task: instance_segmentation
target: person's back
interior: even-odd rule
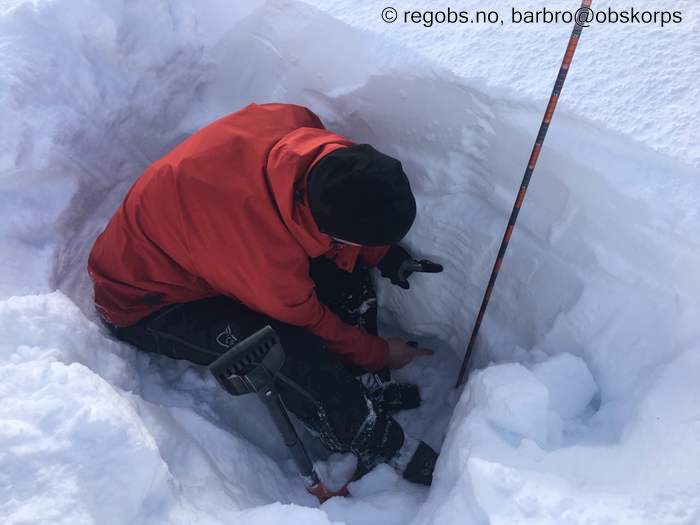
[[[323,130],[320,120],[306,108],[281,104],[253,105],[221,119],[197,132],[165,156],[151,165],[132,187],[120,208],[96,242],[90,256],[89,272],[95,284],[95,300],[97,308],[105,319],[119,326],[127,326],[166,305],[217,295],[226,291],[216,289],[207,277],[215,274],[213,266],[221,264],[220,253],[239,260],[255,251],[255,242],[246,228],[263,228],[256,220],[264,220],[268,229],[279,236],[273,240],[280,250],[289,250],[293,239],[285,238],[282,216],[275,217],[276,206],[266,178],[265,167],[270,149],[285,135],[304,126]],[[232,259],[225,269],[239,282],[250,276],[238,275],[240,268]]]

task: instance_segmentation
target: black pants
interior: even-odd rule
[[[330,450],[336,452],[353,452],[358,458],[358,468],[362,473],[393,457],[404,442],[403,430],[394,419],[382,411],[381,404],[377,403],[356,377],[365,371],[341,359],[326,349],[321,339],[303,329],[280,322],[251,310],[236,300],[221,296],[192,302],[168,306],[135,324],[125,328],[109,326],[116,337],[142,350],[207,366],[234,345],[268,324],[276,330],[285,350],[286,358],[276,384],[285,405]],[[347,323],[362,327],[370,333],[377,333],[377,313],[376,298],[369,274],[366,270],[358,269],[352,273],[342,271],[324,257],[311,261],[311,277],[315,280],[318,298]]]

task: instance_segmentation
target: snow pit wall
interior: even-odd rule
[[[0,229],[6,255],[0,292],[6,297],[61,290],[81,311],[59,294],[3,301],[2,367],[24,387],[2,393],[15,404],[2,418],[14,422],[7,443],[53,432],[43,421],[51,411],[21,404],[18,393],[60,400],[73,411],[87,391],[121,416],[87,414],[87,421],[110,421],[110,426],[82,423],[62,427],[64,456],[51,456],[48,438],[36,441],[36,476],[45,476],[40,463],[56,464],[67,489],[54,499],[64,504],[52,509],[23,491],[8,515],[18,523],[25,515],[53,519],[63,515],[105,523],[121,523],[127,518],[89,501],[99,495],[81,487],[95,477],[79,465],[110,471],[141,457],[140,486],[125,479],[113,495],[141,519],[184,521],[194,516],[224,521],[244,509],[274,502],[312,504],[293,477],[272,460],[285,457],[268,426],[227,410],[226,399],[197,370],[149,360],[103,338],[95,324],[85,266],[88,249],[136,176],[152,161],[201,125],[250,102],[283,101],[305,104],[318,112],[329,128],[402,159],[419,201],[419,219],[406,242],[417,255],[434,256],[447,267],[441,276],[415,276],[409,293],[378,283],[385,331],[413,335],[436,349],[456,370],[543,108],[492,94],[371,33],[350,28],[307,6],[292,2],[249,3],[232,13],[229,3],[134,5],[114,0],[97,5],[85,1],[67,11],[54,3],[18,4],[0,18],[5,46],[0,103],[12,118],[1,123],[3,220]],[[554,122],[484,325],[477,365],[501,363],[476,374],[457,406],[432,491],[415,522],[449,523],[469,515],[473,521],[518,519],[535,497],[540,512],[557,502],[537,500],[530,486],[565,500],[582,481],[632,494],[655,493],[655,485],[639,487],[623,477],[602,483],[600,470],[573,467],[578,463],[609,461],[610,449],[629,443],[629,452],[616,455],[620,470],[629,469],[633,454],[653,455],[640,435],[660,433],[652,418],[654,404],[674,397],[669,381],[685,386],[682,368],[698,370],[690,355],[697,339],[698,288],[697,188],[690,184],[697,171],[568,113],[564,104]],[[284,511],[290,521],[327,523],[325,514],[300,507],[271,507],[242,512],[260,524]],[[80,449],[113,431],[116,443],[126,439],[122,460],[81,456]],[[683,418],[695,409],[682,405],[669,417],[675,439],[678,465],[688,448]],[[678,504],[685,496],[674,487],[697,482],[688,469],[666,483]],[[20,376],[42,371],[41,378],[68,391],[52,393]],[[362,517],[356,509],[329,507],[326,513],[349,523]],[[12,472],[25,469],[20,451],[11,448]],[[505,506],[497,489],[508,486],[516,502]],[[607,508],[625,510],[619,502],[610,501]]]

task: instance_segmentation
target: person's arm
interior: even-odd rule
[[[273,261],[274,255],[269,253],[269,257],[261,257],[256,263],[255,271],[236,276],[230,270],[230,265],[223,265],[214,264],[211,258],[207,267],[207,280],[212,286],[223,294],[237,298],[250,308],[282,322],[304,328],[321,338],[327,345],[329,350],[346,358],[353,363],[368,370],[377,370],[386,366],[390,347],[385,339],[370,334],[359,328],[346,324],[325,305],[319,301],[315,292],[315,285],[309,275],[308,258],[284,258],[278,261]]]
[[[368,370],[377,370],[386,366],[389,352],[389,345],[384,339],[372,335],[357,327],[346,324],[325,305],[320,302],[316,295],[313,282],[310,278],[304,279],[297,277],[293,286],[298,290],[294,297],[278,294],[263,301],[254,300],[249,306],[277,320],[293,325],[303,327],[319,337],[327,344],[329,350]],[[289,290],[291,275],[284,288]]]
[[[314,293],[311,299],[301,307],[308,316],[308,324],[301,325],[325,341],[331,351],[345,357],[353,363],[365,369],[373,371],[381,369],[386,366],[389,354],[389,345],[383,338],[372,335],[357,327],[346,324],[326,306],[319,302]]]

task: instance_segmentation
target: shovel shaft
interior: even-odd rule
[[[320,484],[319,478],[314,469],[313,464],[290,419],[276,391],[272,388],[258,394],[260,398],[266,406],[292,457],[301,475],[307,483],[307,488]]]

